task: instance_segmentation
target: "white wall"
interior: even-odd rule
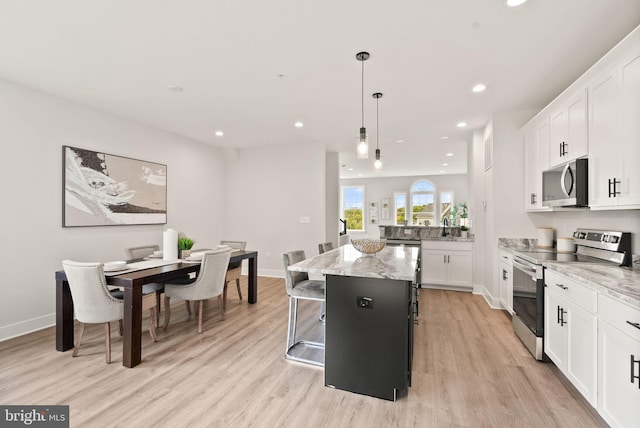
[[[55,291],[54,272],[62,269],[61,260],[98,261],[123,260],[126,247],[151,243],[161,244],[162,225],[62,228],[62,145],[68,145],[166,164],[168,168],[168,226],[186,232],[200,245],[216,244],[223,236],[225,218],[221,201],[225,200],[226,176],[224,159],[215,148],[91,109],[30,89],[0,80],[0,139],[2,146],[0,161],[0,182],[3,194],[0,215],[4,238],[0,250],[0,273],[3,295],[0,301],[0,340],[52,325],[55,321]]]
[[[417,181],[424,179],[431,181],[435,186],[438,191],[454,191],[454,203],[465,202],[468,200],[468,180],[466,174],[454,174],[450,175],[437,175],[423,176],[345,179],[340,180],[340,186],[365,186],[365,208],[364,212],[366,225],[364,234],[374,237],[380,236],[379,225],[390,225],[394,224],[394,193],[404,192],[409,195],[411,186]],[[368,204],[372,202],[377,202],[378,206],[378,223],[372,224],[370,220]],[[381,203],[381,198],[389,198],[390,204],[390,215],[388,220],[382,220],[381,213],[382,208]],[[473,209],[469,209],[469,219],[475,222]],[[353,235],[358,233],[350,232]]]
[[[325,241],[333,243],[336,248],[339,245],[338,240],[341,224],[338,219],[340,218],[339,207],[340,200],[339,169],[339,154],[336,152],[328,152],[326,155],[326,192],[325,203],[326,201]]]
[[[318,243],[325,241],[326,208],[325,200],[326,190],[325,146],[318,143],[297,144],[238,150],[236,160],[228,163],[228,169],[226,213],[228,226],[224,233],[228,239],[247,240],[247,248],[259,250],[258,269],[260,276],[284,276],[282,253],[295,250],[305,250],[307,257],[318,254]],[[310,223],[300,223],[300,217],[310,217]]]

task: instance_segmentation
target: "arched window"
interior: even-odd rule
[[[436,225],[439,223],[436,216],[436,205],[435,201],[436,191],[435,186],[429,180],[421,180],[414,183],[410,189],[411,193],[410,199],[411,211],[411,225],[423,225],[421,226]]]

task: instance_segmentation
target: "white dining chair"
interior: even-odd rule
[[[226,275],[225,280],[225,284],[223,296],[223,303],[226,310],[227,298],[227,290],[229,282],[235,282],[238,295],[240,300],[242,300],[242,294],[240,284],[240,280],[242,268],[242,261],[234,262],[229,264]],[[222,245],[226,245],[232,248],[232,250],[245,250],[246,246],[246,241],[239,241],[221,240],[220,243]]]
[[[224,305],[222,301],[222,297],[225,283],[225,276],[231,253],[231,248],[217,250],[207,251],[203,254],[200,270],[196,278],[165,283],[165,316],[164,329],[168,327],[170,319],[170,299],[175,298],[187,301],[197,301],[196,312],[199,318],[198,323],[198,333],[202,333],[204,301],[217,296],[221,310],[221,318],[224,319]]]
[[[86,263],[64,260],[62,264],[67,278],[74,305],[75,316],[80,323],[80,331],[75,344],[72,356],[77,357],[84,333],[86,323],[103,323],[105,328],[105,359],[107,364],[111,362],[110,322],[115,321],[121,322],[124,312],[124,306],[123,301],[112,296],[106,285],[102,263]]]

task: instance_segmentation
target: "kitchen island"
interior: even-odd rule
[[[326,275],[325,338],[325,361],[324,370],[326,386],[394,401],[407,392],[411,382],[411,367],[413,336],[413,325],[416,319],[417,305],[415,281],[419,260],[419,247],[386,247],[374,256],[363,255],[349,244],[290,266],[289,270]]]

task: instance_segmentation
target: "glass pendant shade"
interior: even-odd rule
[[[360,130],[357,149],[358,159],[368,159],[368,140],[366,130],[363,126]]]
[[[382,163],[380,157],[380,150],[378,149],[376,149],[374,167],[376,168],[374,169],[379,169],[382,167]]]

